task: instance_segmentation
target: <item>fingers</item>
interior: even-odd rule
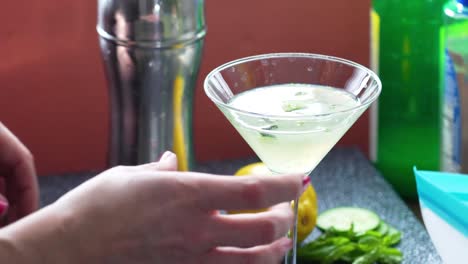
[[[158,162],[137,166],[137,168],[158,171],[158,175],[167,177],[184,183],[180,187],[188,188],[187,193],[190,193],[194,200],[195,206],[203,210],[230,210],[257,209],[266,208],[279,203],[292,200],[298,197],[302,191],[302,184],[304,175],[263,175],[265,176],[252,175],[248,177],[232,177],[190,172],[188,173],[175,172],[177,169],[177,158],[175,154],[167,151]],[[155,180],[150,177],[149,181]]]
[[[290,227],[293,223],[293,212],[290,203],[286,202],[275,206],[265,212],[250,214],[222,215],[217,215],[213,224],[210,225],[210,231],[213,232],[213,246],[251,247],[257,245],[263,245],[268,244],[281,237],[285,236]]]
[[[229,247],[219,247],[208,252],[203,258],[203,263],[212,264],[219,264],[217,263],[230,264],[248,263],[263,264],[281,263],[284,256],[292,247],[292,241],[287,238],[282,238],[270,244],[258,246],[246,249]]]
[[[37,209],[39,195],[38,186],[33,158],[28,149],[0,122],[0,160],[1,176],[5,177],[6,191],[6,195],[10,205],[8,219],[9,223],[32,212]]]
[[[299,196],[302,190],[302,179],[303,175],[275,175],[259,176],[255,175],[243,177],[216,176],[207,174],[195,173],[191,173],[194,177],[185,177],[184,180],[186,184],[191,186],[191,188],[195,187],[198,192],[194,194],[196,205],[206,210],[232,210],[255,209],[267,208],[275,204],[293,200]],[[173,177],[180,177],[180,175],[173,175]]]

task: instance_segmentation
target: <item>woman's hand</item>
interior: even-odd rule
[[[101,263],[278,263],[292,245],[291,241],[284,237],[293,221],[293,214],[288,201],[298,197],[302,189],[302,175],[290,176],[239,177],[217,176],[208,174],[175,172],[177,166],[176,155],[167,152],[158,163],[132,167],[117,167],[109,170],[89,181],[63,197],[54,205],[55,209],[68,213],[66,228],[70,233],[70,240],[80,245],[76,252],[90,260],[94,259]],[[269,211],[263,213],[239,215],[222,215],[216,210],[258,209],[273,206]]]
[[[33,157],[27,148],[0,122],[0,215],[1,223],[11,223],[35,211],[38,207],[38,187]]]
[[[175,155],[169,152],[164,155],[160,162],[134,167],[118,167],[108,170],[79,186],[51,205],[5,228],[0,231],[0,263],[4,259],[16,263],[199,263],[207,264],[254,263],[279,263],[285,254],[292,246],[292,241],[285,236],[293,221],[293,215],[289,202],[299,196],[302,190],[302,175],[232,177],[189,172],[176,172],[177,163]],[[269,211],[255,214],[223,215],[218,210],[260,209],[272,206]]]

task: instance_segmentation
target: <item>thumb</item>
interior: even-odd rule
[[[159,161],[141,165],[137,166],[138,168],[145,169],[160,171],[177,171],[177,156],[173,153],[169,151],[166,151],[161,157]]]
[[[173,153],[169,151],[166,151],[162,156],[157,164],[157,170],[168,171],[177,171],[178,162],[177,161],[177,156]]]

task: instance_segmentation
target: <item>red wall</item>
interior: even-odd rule
[[[108,107],[107,90],[95,31],[96,11],[96,1],[31,0],[23,5],[13,1],[6,1],[0,13],[0,119],[28,146],[35,156],[38,172],[42,175],[56,173],[104,168],[106,160],[108,125]],[[212,68],[235,58],[262,53],[291,51],[321,53],[343,57],[368,65],[369,56],[368,19],[369,1],[335,1],[297,0],[288,2],[275,0],[248,0],[226,1],[206,0],[206,14],[208,26],[205,49],[195,100],[194,120],[196,157],[200,162],[215,159],[244,157],[253,153],[204,94],[201,85],[202,80]],[[367,153],[368,141],[368,119],[366,114],[347,134],[339,144],[358,145]]]

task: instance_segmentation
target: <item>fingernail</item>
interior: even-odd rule
[[[176,155],[170,151],[165,151],[167,152],[164,152],[160,159],[160,161],[163,161],[169,158],[174,155]]]
[[[9,206],[7,202],[5,201],[0,200],[0,216],[4,216],[2,215],[6,214],[7,210],[8,210],[8,206]]]
[[[303,189],[306,189],[310,183],[310,181],[311,181],[309,176],[307,175],[302,179],[302,183]]]
[[[292,247],[293,244],[291,239],[284,238],[286,239],[283,239],[279,242],[280,246],[284,251],[284,252],[288,252]]]

